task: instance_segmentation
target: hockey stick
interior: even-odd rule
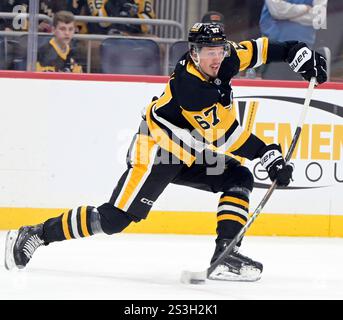
[[[211,275],[218,265],[222,264],[226,257],[232,252],[234,248],[237,244],[243,237],[245,233],[261,212],[264,207],[277,186],[276,181],[274,181],[252,215],[245,224],[240,231],[231,242],[220,255],[217,260],[206,269],[206,270],[198,272],[187,271],[183,271],[181,277],[181,282],[186,283],[197,284],[204,283],[207,278]],[[313,91],[316,84],[316,78],[311,78],[304,103],[302,112],[295,132],[289,149],[285,158],[285,162],[288,163],[293,153],[301,133],[303,124],[309,107]]]

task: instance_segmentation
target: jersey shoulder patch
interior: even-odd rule
[[[245,50],[246,48],[245,46],[240,43],[237,43],[232,41],[228,41],[232,47],[236,50]]]

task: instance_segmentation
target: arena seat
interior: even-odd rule
[[[0,70],[2,70],[6,69],[6,62],[7,60],[5,46],[5,40],[4,38],[0,36]]]
[[[102,41],[100,48],[101,69],[102,73],[111,74],[128,74],[151,75],[161,75],[161,68],[160,49],[158,45],[155,41],[148,39],[134,39],[110,38]]]
[[[23,35],[18,38],[18,43],[16,47],[16,53],[13,61],[14,69],[17,70],[26,70],[27,47],[27,43],[28,39],[27,35]],[[39,48],[49,42],[52,36],[49,34],[45,35],[39,35],[38,38],[38,48]]]
[[[188,41],[177,41],[170,46],[169,51],[169,59],[168,68],[169,73],[173,72],[175,66],[182,55],[188,51]]]

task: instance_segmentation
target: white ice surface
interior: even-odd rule
[[[203,285],[185,285],[180,282],[181,270],[201,271],[207,267],[214,248],[214,236],[147,235],[141,234],[119,234],[112,236],[97,236],[85,239],[66,241],[38,249],[26,269],[18,271],[6,271],[2,262],[0,268],[0,299],[103,299],[126,300],[192,300],[281,299],[343,299],[343,238],[254,237],[245,237],[241,252],[265,264],[262,280],[253,283],[208,281]],[[5,232],[0,232],[0,257],[4,258]]]

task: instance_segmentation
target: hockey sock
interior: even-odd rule
[[[42,239],[47,243],[85,237],[100,233],[112,234],[121,232],[134,220],[127,214],[109,203],[105,203],[97,208],[90,206],[82,206],[72,210],[70,210],[57,217],[49,219],[44,223]]]
[[[222,194],[220,199],[217,211],[217,231],[218,239],[233,239],[238,233],[242,227],[246,222],[248,218],[249,200],[249,193],[245,193],[236,191],[227,191]],[[237,244],[240,245],[240,242]]]
[[[58,241],[66,240],[90,236],[96,233],[102,232],[100,225],[100,221],[99,214],[96,208],[89,206],[82,206],[75,209],[65,212],[61,215],[57,217],[49,219],[44,223],[43,230],[43,234],[42,239],[47,243]]]

